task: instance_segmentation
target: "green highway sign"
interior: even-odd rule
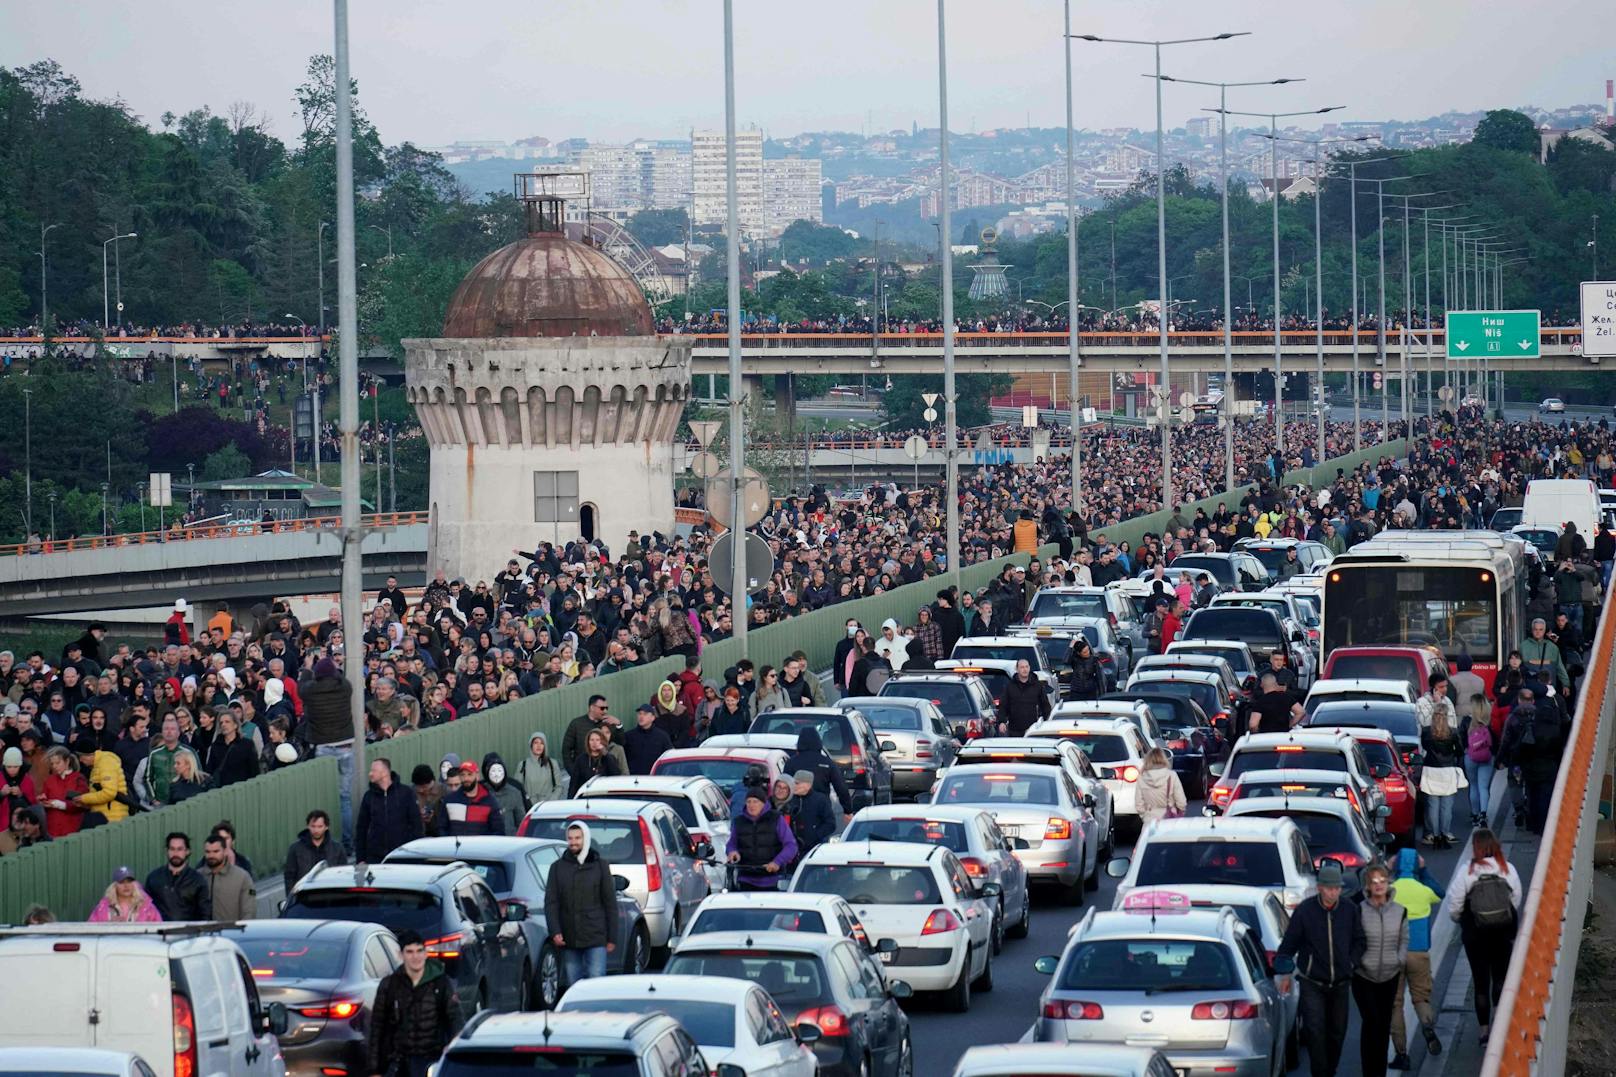
[[[1460,359],[1479,356],[1496,357],[1535,358],[1540,357],[1540,311],[1536,310],[1448,311],[1445,317],[1446,354],[1449,359]]]

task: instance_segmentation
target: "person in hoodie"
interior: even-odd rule
[[[105,893],[88,917],[89,923],[138,923],[161,922],[163,917],[148,894],[141,887],[131,869],[125,866],[117,868]]]
[[[339,842],[330,835],[330,817],[323,809],[314,809],[306,815],[306,827],[291,845],[287,853],[283,870],[284,888],[289,895],[296,884],[319,863],[334,866],[347,864],[347,857]]]
[[[386,758],[378,757],[371,762],[369,769],[370,786],[361,801],[355,827],[355,861],[362,863],[379,863],[390,852],[409,841],[422,836],[423,830],[413,790],[403,786]]]
[[[1433,1056],[1440,1055],[1443,1046],[1434,1028],[1435,1014],[1431,1002],[1433,984],[1430,957],[1432,914],[1441,904],[1445,896],[1444,888],[1426,869],[1423,859],[1414,848],[1400,850],[1396,864],[1396,877],[1392,885],[1392,900],[1407,910],[1408,942],[1403,984],[1392,1012],[1391,1039],[1395,1057],[1391,1068],[1406,1070],[1411,1068],[1407,1052],[1407,1033],[1404,1016],[1403,989],[1411,997],[1429,1053]]]
[[[489,751],[482,760],[482,772],[486,776],[488,791],[498,803],[505,833],[514,834],[525,814],[527,805],[525,790],[520,782],[510,778],[506,765],[499,753]]]
[[[607,955],[615,950],[616,902],[615,883],[609,866],[592,846],[591,831],[584,821],[570,822],[566,830],[567,852],[550,865],[545,892],[545,918],[552,931],[551,943],[560,950],[564,978],[567,985],[606,974]]]
[[[470,759],[460,763],[461,787],[445,795],[439,810],[438,829],[441,836],[502,835],[506,833],[499,803],[479,779],[478,764]]]
[[[816,729],[808,728],[800,731],[796,751],[786,759],[781,769],[783,773],[794,773],[807,770],[814,775],[813,788],[828,796],[834,791],[836,800],[840,805],[844,818],[852,814],[852,800],[838,765],[824,750],[822,740]]]
[[[284,717],[290,725],[296,726],[296,716],[291,703],[287,698],[285,682],[278,678],[268,678],[263,687],[264,707],[260,717],[266,726],[277,717]]]
[[[410,928],[395,933],[403,956],[401,966],[379,983],[371,1010],[372,1018],[366,1039],[366,1073],[403,1077],[424,1077],[458,1033],[462,1020],[455,990],[442,962],[428,957],[422,936]]]
[[[566,796],[567,774],[550,754],[546,735],[536,730],[529,739],[529,753],[518,766],[518,777],[530,806]]]
[[[434,777],[431,767],[419,763],[412,771],[411,780],[416,802],[417,813],[421,823],[423,836],[430,837],[439,836],[435,828],[438,808],[445,793],[445,786]]]

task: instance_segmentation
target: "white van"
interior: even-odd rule
[[[1528,483],[1524,501],[1521,523],[1530,527],[1551,529],[1560,533],[1567,522],[1574,522],[1579,533],[1591,548],[1602,520],[1602,513],[1599,492],[1594,481],[1581,479],[1538,479]]]
[[[60,923],[0,931],[0,968],[18,991],[0,1011],[0,1058],[16,1047],[73,1046],[132,1052],[144,1059],[159,1077],[285,1077],[285,1065],[276,1036],[286,1031],[286,1011],[280,1003],[261,1006],[248,962],[236,944],[220,933],[228,924],[145,924],[133,925]]]

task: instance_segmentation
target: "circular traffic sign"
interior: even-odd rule
[[[929,447],[927,441],[918,435],[911,435],[906,441],[904,447],[906,454],[911,460],[918,461],[925,456]]]
[[[935,408],[927,407],[923,412],[923,419],[927,422],[935,422],[937,418],[938,414]]]
[[[1187,408],[1194,404],[1196,398],[1194,394],[1188,391],[1181,393],[1178,399],[1181,406]]]
[[[765,588],[773,572],[775,565],[773,554],[765,540],[755,533],[745,532],[743,571],[747,593],[755,593]],[[727,594],[732,586],[734,531],[723,533],[715,542],[709,554],[708,565],[716,587]]]
[[[704,479],[713,477],[723,469],[723,463],[716,454],[704,451],[696,455],[691,462],[691,471],[697,476]]]
[[[743,469],[741,487],[742,515],[742,527],[748,527],[762,519],[771,506],[771,496],[767,483],[759,472],[749,467]],[[711,477],[706,486],[707,511],[721,526],[731,527],[731,512],[730,469],[724,468]]]

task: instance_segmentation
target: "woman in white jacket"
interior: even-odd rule
[[[1182,816],[1187,806],[1187,800],[1180,780],[1172,767],[1171,756],[1163,748],[1154,748],[1145,755],[1137,784],[1136,801],[1141,827],[1161,818]]]
[[[1494,833],[1484,828],[1476,830],[1472,837],[1472,854],[1468,865],[1446,897],[1445,906],[1450,917],[1460,924],[1462,944],[1471,970],[1480,1043],[1487,1043],[1493,1011],[1498,1003],[1516,935],[1523,892],[1521,878],[1513,865],[1508,862]]]

